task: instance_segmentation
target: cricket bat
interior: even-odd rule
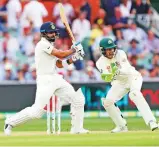
[[[65,27],[71,39],[72,43],[76,42],[75,41],[75,38],[73,34],[67,19],[65,13],[64,8],[62,4],[63,3],[59,3],[60,15],[61,20]]]
[[[60,15],[61,20],[65,27],[71,39],[72,43],[73,43],[77,42],[75,40],[75,38],[73,34],[67,19],[65,13],[64,8],[62,4],[63,3],[59,3]],[[83,60],[82,56],[81,58],[80,56],[80,60]],[[75,44],[78,45],[78,44],[79,43]]]

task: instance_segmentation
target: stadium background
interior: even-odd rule
[[[159,105],[159,92],[158,88],[159,74],[159,51],[158,26],[157,22],[159,17],[157,12],[159,3],[154,0],[149,1],[143,0],[142,4],[148,9],[135,14],[129,14],[129,16],[121,17],[120,22],[124,24],[116,27],[117,21],[114,20],[115,15],[119,16],[120,7],[123,1],[118,0],[114,1],[110,0],[69,0],[68,3],[73,6],[74,15],[71,19],[70,24],[73,27],[74,22],[83,11],[90,9],[90,15],[87,20],[90,26],[89,30],[80,41],[82,42],[87,56],[86,56],[85,61],[81,61],[65,70],[59,70],[59,74],[63,74],[66,80],[72,83],[75,89],[81,87],[86,98],[86,103],[85,108],[86,112],[86,116],[90,117],[107,116],[101,104],[100,98],[105,96],[110,86],[109,84],[101,81],[99,74],[95,67],[95,62],[100,55],[97,46],[98,40],[103,37],[111,37],[115,40],[119,47],[126,51],[131,64],[135,66],[138,71],[140,71],[144,79],[143,87],[142,91],[154,113],[158,116],[159,114],[157,109]],[[40,37],[38,31],[39,28],[35,28],[31,19],[29,26],[21,25],[21,20],[25,7],[30,1],[26,0],[18,1],[20,0],[12,0],[19,2],[22,8],[17,19],[18,22],[16,27],[9,27],[7,19],[10,13],[7,1],[5,0],[1,0],[0,9],[0,36],[1,34],[0,43],[0,67],[1,71],[0,76],[0,101],[1,99],[0,108],[0,118],[4,119],[6,115],[20,110],[33,104],[35,97],[35,92],[36,86],[35,82],[36,76],[35,77],[34,52],[34,46]],[[129,99],[127,95],[117,104],[124,112],[124,116],[140,116],[132,102]],[[53,14],[54,6],[60,1],[48,0],[38,1],[43,4],[47,11],[47,15],[42,19],[45,21],[52,21],[56,23],[56,18]],[[122,34],[125,30],[129,30],[134,22],[137,26],[137,28],[142,29],[139,32],[139,38],[134,38],[137,36],[133,36],[129,40]],[[69,49],[71,43],[68,37],[64,39],[58,39],[56,48]],[[149,42],[148,31],[151,30],[150,35],[154,34],[154,42]],[[111,12],[116,11],[111,14],[105,7],[109,7],[113,8]],[[67,112],[69,110],[69,106],[63,108],[63,110]],[[77,26],[74,25],[74,31]],[[135,4],[135,0],[131,2]],[[26,46],[28,42],[30,46]],[[135,46],[133,50],[133,45]]]

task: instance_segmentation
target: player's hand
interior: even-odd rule
[[[112,74],[115,75],[119,74],[119,69],[114,62],[113,64],[112,62],[111,66]]]
[[[71,58],[73,62],[78,61],[76,60],[81,60],[81,58],[80,54],[76,52],[76,53],[73,54]]]
[[[111,82],[113,78],[113,74],[109,73],[111,74],[101,74],[101,78],[106,82]]]
[[[115,75],[118,71],[118,67],[116,66],[115,65],[112,69],[112,74]]]
[[[79,42],[75,43],[70,47],[74,49],[75,49],[77,53],[79,53],[82,58],[85,56],[85,55],[82,44]]]

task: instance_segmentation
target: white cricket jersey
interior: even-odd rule
[[[98,60],[96,63],[96,65],[99,71],[104,74],[105,72],[105,74],[113,72],[111,70],[111,64],[114,63],[115,63],[118,68],[119,72],[118,71],[114,78],[114,79],[122,81],[123,80],[125,81],[126,80],[132,75],[137,75],[141,74],[137,71],[135,69],[133,66],[131,66],[127,58],[126,53],[122,50],[117,50],[117,52],[114,58],[110,59],[109,59],[102,55]]]
[[[49,41],[42,37],[40,41],[37,44],[35,48],[35,62],[37,75],[43,75],[54,74],[58,73],[56,71],[56,62],[57,58],[56,57],[51,55],[51,53],[54,47],[54,44],[49,42]]]

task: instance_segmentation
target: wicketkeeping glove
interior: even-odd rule
[[[106,82],[111,82],[113,78],[114,75],[111,73],[107,74],[101,74],[101,78]]]
[[[115,63],[111,63],[111,66],[112,74],[115,75],[119,73],[119,70]]]
[[[111,82],[113,80],[114,76],[118,74],[119,72],[119,70],[115,63],[111,63],[111,73],[106,73],[108,74],[103,73],[101,74],[101,78],[106,82]]]

